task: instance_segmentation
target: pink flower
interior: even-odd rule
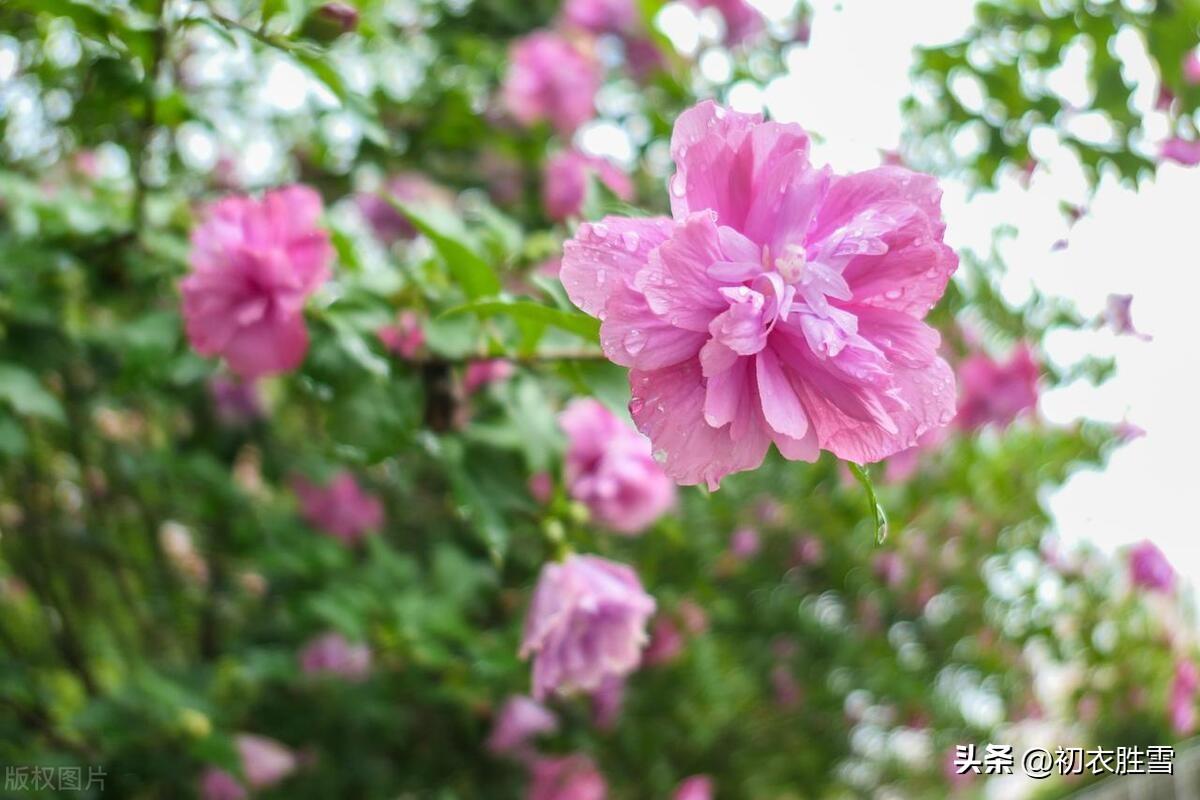
[[[1169,592],[1173,590],[1175,581],[1175,572],[1164,554],[1150,540],[1144,540],[1131,549],[1129,555],[1129,565],[1131,581],[1137,586],[1154,591]]]
[[[764,29],[763,17],[758,10],[744,0],[692,0],[692,4],[699,9],[714,8],[719,12],[725,23],[724,43],[732,46],[740,44]]]
[[[616,532],[633,535],[643,531],[674,505],[676,498],[675,486],[652,456],[649,442],[597,401],[589,398],[573,400],[559,416],[559,423],[569,440],[565,461],[565,483],[572,498],[585,504],[598,522]]]
[[[693,775],[683,780],[676,788],[672,800],[712,800],[715,792],[714,785],[712,778],[706,775]]]
[[[370,648],[365,643],[352,643],[338,632],[329,632],[313,639],[300,652],[299,659],[302,670],[308,675],[327,675],[340,677],[353,682],[361,681],[369,675],[372,659]]]
[[[619,198],[627,202],[633,198],[633,186],[629,177],[611,162],[605,159],[585,155],[573,150],[567,150],[556,154],[546,161],[542,192],[543,204],[549,218],[560,221],[579,214],[584,203],[589,177],[593,175]]]
[[[604,731],[610,731],[614,729],[619,719],[625,693],[626,682],[623,677],[609,676],[601,684],[599,688],[591,696],[592,723],[598,729]]]
[[[740,559],[751,558],[761,550],[761,541],[758,533],[754,528],[744,527],[735,531],[731,537],[730,550],[733,555]]]
[[[567,756],[538,758],[531,766],[531,781],[526,800],[606,800],[607,786],[603,776],[599,773],[591,759],[583,755],[576,754]]]
[[[643,35],[628,36],[624,40],[625,58],[631,73],[637,80],[644,81],[663,70],[666,62],[663,54],[658,45],[652,38]]]
[[[807,566],[820,564],[824,558],[824,549],[821,540],[813,535],[809,534],[798,537],[793,544],[793,562],[800,566]]]
[[[684,636],[675,622],[669,616],[659,615],[654,621],[649,642],[642,657],[642,663],[647,666],[654,666],[669,663],[679,657],[683,650],[685,643]]]
[[[425,334],[416,313],[409,309],[400,313],[395,324],[382,327],[375,333],[387,349],[405,359],[413,359],[424,346],[425,342]]]
[[[466,368],[463,381],[464,389],[467,394],[473,394],[482,388],[490,384],[504,381],[510,378],[515,370],[512,363],[504,359],[493,359],[473,361]]]
[[[1131,307],[1133,296],[1128,294],[1108,294],[1106,308],[1101,317],[1102,323],[1107,325],[1113,332],[1119,335],[1132,335],[1144,341],[1150,341],[1152,337],[1137,330],[1132,322]]]
[[[549,473],[543,471],[531,475],[528,482],[528,486],[531,496],[539,503],[544,505],[550,501],[554,493],[554,481],[552,477]]]
[[[202,773],[199,783],[198,790],[201,800],[245,800],[248,796],[247,791],[233,775],[219,768],[209,767]]]
[[[904,581],[907,576],[907,567],[898,554],[890,550],[877,554],[873,562],[873,570],[875,574],[885,585],[894,588]]]
[[[1200,84],[1200,48],[1194,48],[1185,55],[1182,65],[1182,72],[1184,80],[1188,83],[1194,85]]]
[[[640,20],[637,8],[633,0],[566,0],[563,6],[563,18],[570,25],[582,31],[594,34],[612,33],[617,34],[629,33],[637,28]]]
[[[1186,166],[1194,166],[1200,163],[1200,140],[1193,141],[1177,137],[1173,137],[1162,143],[1160,150],[1160,160],[1171,160]]]
[[[246,425],[263,415],[263,410],[256,383],[251,380],[241,380],[225,375],[215,375],[209,382],[208,387],[217,419],[223,424],[230,427],[238,427]]]
[[[408,219],[390,202],[389,198],[417,209],[432,207],[451,207],[455,198],[450,191],[417,172],[402,172],[391,178],[380,192],[364,192],[356,195],[355,201],[359,211],[379,240],[389,245],[401,240],[410,239],[416,235],[416,230]]]
[[[522,658],[533,657],[533,697],[541,701],[550,693],[595,692],[607,677],[623,677],[635,670],[641,659],[641,651],[647,640],[646,625],[655,608],[655,600],[644,591],[632,568],[596,556],[570,555],[562,563],[548,563],[543,568],[525,622],[520,654]]]
[[[244,378],[288,371],[299,365],[308,349],[308,337],[302,312],[306,300],[329,276],[329,263],[334,253],[327,232],[315,227],[322,210],[321,197],[309,187],[293,186],[267,192],[260,201],[246,196],[228,197],[212,206],[205,221],[192,232],[191,272],[181,283],[186,333],[193,347],[203,356],[223,356],[233,371]]]
[[[595,115],[594,98],[601,81],[600,66],[590,54],[586,54],[566,38],[554,32],[541,30],[516,41],[510,51],[510,62],[502,90],[505,105],[514,118],[527,128],[541,121],[549,121],[561,136],[567,137]]]
[[[521,750],[530,739],[542,734],[554,732],[558,727],[558,722],[554,714],[539,703],[526,696],[515,695],[508,698],[495,719],[493,728],[487,743],[488,750],[495,754],[511,753]]]
[[[1002,364],[980,351],[966,358],[959,367],[958,376],[963,390],[957,418],[958,426],[969,431],[991,423],[1006,427],[1021,413],[1035,408],[1038,398],[1039,368],[1028,345],[1022,342],[1014,350],[1008,361]]]
[[[707,612],[699,605],[693,601],[685,599],[678,604],[677,611],[679,618],[687,632],[696,635],[706,631],[709,623]]]
[[[917,471],[923,454],[939,448],[948,438],[948,428],[936,428],[930,430],[918,437],[917,444],[892,456],[887,459],[885,470],[885,480],[890,483],[901,483],[906,481],[914,475]]]
[[[277,741],[267,737],[250,734],[240,734],[235,739],[235,745],[242,763],[242,770],[248,784],[255,789],[271,786],[281,781],[297,768],[297,758],[292,751]]]
[[[363,490],[348,471],[339,471],[326,485],[317,485],[299,477],[293,481],[293,488],[300,502],[302,513],[309,524],[349,544],[357,543],[367,532],[379,528],[383,522],[383,508],[379,499]]]
[[[602,320],[601,341],[609,360],[632,368],[630,412],[678,483],[717,486],[726,474],[758,467],[772,441],[786,458],[814,461],[822,448],[855,462],[877,461],[914,444],[919,435],[952,419],[954,398],[952,372],[936,352],[941,337],[921,319],[942,294],[958,258],[943,242],[938,187],[932,178],[889,166],[842,178],[808,163],[808,137],[799,126],[769,122],[704,102],[682,114],[676,123],[671,146],[678,170],[669,185],[674,219],[608,217],[596,224],[584,223],[565,246],[561,278],[575,305]]]
[[[792,709],[799,705],[803,696],[801,689],[790,669],[785,664],[776,664],[772,669],[770,675],[772,688],[776,704],[785,709]]]
[[[1193,732],[1196,727],[1195,694],[1200,682],[1200,675],[1195,664],[1189,660],[1177,661],[1169,695],[1169,710],[1173,729],[1177,735],[1185,736]]]

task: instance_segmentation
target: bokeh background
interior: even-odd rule
[[[1106,779],[1092,774],[1045,779],[955,774],[954,746],[993,742],[1042,748],[1187,745],[1196,727],[1195,619],[1190,583],[1200,572],[1194,478],[1196,226],[1200,219],[1200,2],[1082,0],[594,3],[500,0],[317,2],[313,0],[7,0],[0,9],[0,768],[95,766],[106,780],[71,797],[662,798],[746,798],[1067,796]],[[581,219],[667,207],[668,137],[677,114],[702,98],[807,127],[815,160],[844,173],[893,162],[937,175],[960,270],[932,316],[953,366],[986,364],[987,384],[960,386],[960,401],[977,405],[923,447],[872,467],[874,488],[891,522],[881,544],[863,487],[829,454],[812,466],[769,456],[762,469],[729,477],[715,493],[681,487],[675,507],[633,538],[608,531],[565,481],[559,413],[572,398],[596,397],[620,416],[630,396],[624,371],[599,358],[594,327],[568,303],[555,274],[562,243]],[[189,346],[179,305],[192,234],[213,200],[298,182],[319,190],[336,255],[332,277],[305,306],[309,350],[298,369],[248,385]],[[505,703],[530,691],[528,664],[517,657],[523,615],[540,568],[567,546],[630,564],[659,604],[642,667],[613,691],[546,703],[554,722],[517,754],[494,745]],[[576,52],[598,84],[579,125],[524,124],[504,96],[519,43],[547,30]],[[590,780],[547,789],[536,765],[569,757]],[[62,789],[4,786],[15,797],[57,797]]]

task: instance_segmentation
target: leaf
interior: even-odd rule
[[[468,296],[473,299],[497,294],[502,289],[499,279],[488,262],[471,247],[461,240],[467,236],[464,229],[453,230],[455,219],[437,220],[388,196],[389,201],[430,241],[445,263],[451,274]]]
[[[19,414],[45,418],[60,422],[65,420],[64,412],[57,398],[43,387],[33,373],[21,367],[10,364],[0,364],[0,399],[6,402]]]
[[[442,316],[446,316],[470,312],[482,317],[498,315],[507,315],[519,321],[538,323],[553,326],[578,336],[590,342],[599,342],[600,322],[589,316],[578,312],[563,310],[525,300],[485,300],[458,306],[444,312]]]

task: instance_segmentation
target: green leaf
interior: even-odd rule
[[[550,325],[578,336],[590,342],[598,342],[600,324],[598,320],[579,312],[567,311],[526,300],[483,300],[458,306],[444,312],[442,316],[446,316],[470,312],[482,317],[498,315],[508,315],[516,320]]]
[[[468,233],[452,218],[437,219],[391,198],[386,198],[431,242],[454,278],[469,297],[478,298],[497,294],[501,288],[501,283],[495,272],[485,259],[472,247],[464,243]]]
[[[0,400],[7,402],[18,414],[45,418],[61,422],[65,419],[64,412],[57,398],[43,387],[33,373],[21,367],[10,364],[0,364]]]

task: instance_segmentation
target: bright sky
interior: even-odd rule
[[[1116,422],[1125,418],[1147,430],[1148,435],[1115,452],[1106,471],[1080,473],[1048,499],[1065,543],[1088,540],[1109,551],[1149,537],[1194,584],[1200,584],[1200,515],[1191,501],[1200,501],[1196,461],[1200,456],[1200,426],[1196,425],[1198,349],[1195,323],[1200,316],[1200,263],[1195,242],[1200,225],[1200,170],[1168,165],[1138,191],[1106,181],[1088,205],[1090,213],[1069,232],[1058,205],[1061,200],[1081,201],[1082,184],[1072,161],[1050,151],[1028,192],[1011,180],[994,192],[967,197],[964,187],[947,183],[944,204],[950,243],[987,253],[993,228],[1012,224],[1019,233],[1002,248],[1009,272],[1004,281],[1005,295],[1018,300],[1033,286],[1073,300],[1084,317],[1099,313],[1109,292],[1134,294],[1133,318],[1139,329],[1154,336],[1150,343],[1101,331],[1053,334],[1045,346],[1050,360],[1066,364],[1089,354],[1117,356],[1118,375],[1100,388],[1082,382],[1045,395],[1040,411],[1049,423],[1066,424],[1080,417]],[[972,0],[910,0],[902,3],[873,0],[816,0],[811,46],[789,60],[790,74],[767,87],[764,100],[775,118],[798,121],[825,137],[813,156],[846,170],[878,164],[878,149],[896,147],[901,129],[900,102],[908,91],[912,46],[949,41],[960,36],[971,19]],[[1141,97],[1153,97],[1151,74],[1147,72]],[[1050,245],[1066,235],[1070,246],[1055,253]]]

